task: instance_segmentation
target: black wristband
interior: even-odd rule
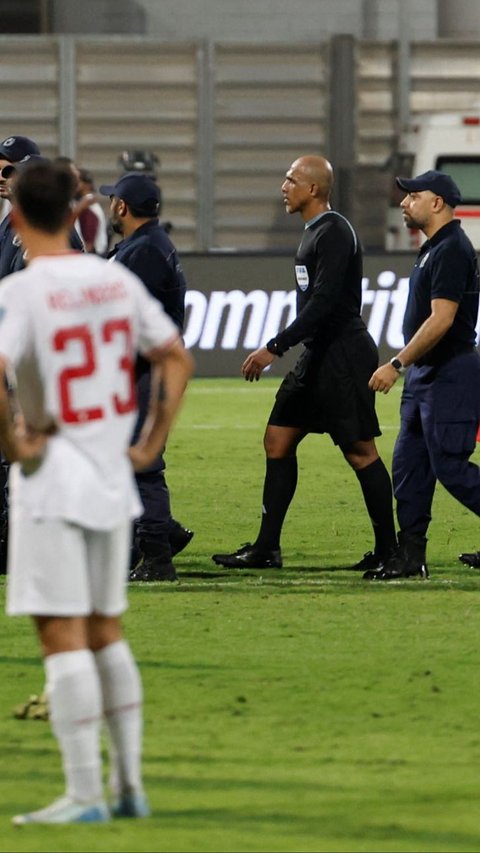
[[[284,351],[280,349],[276,338],[272,338],[265,345],[267,350],[272,354],[279,357],[282,357]]]

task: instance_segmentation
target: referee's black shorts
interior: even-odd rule
[[[294,367],[285,377],[277,393],[275,402],[268,421],[268,425],[296,427],[308,433],[328,433],[335,444],[344,446],[359,440],[369,440],[381,434],[375,408],[375,393],[368,388],[368,381],[378,365],[378,351],[374,341],[366,329],[355,329],[338,337],[323,351],[305,348]]]

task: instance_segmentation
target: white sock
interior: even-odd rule
[[[117,795],[122,792],[142,790],[141,773],[141,747],[143,722],[142,715],[143,699],[142,686],[139,672],[127,641],[121,640],[107,646],[95,654],[95,658],[99,675],[103,697],[103,708],[110,738],[110,751],[111,763],[110,784],[113,792]]]
[[[66,794],[76,800],[86,802],[102,799],[102,778],[100,744],[100,736],[102,709],[100,684],[92,652],[86,649],[49,655],[45,659],[45,667],[47,678],[47,690],[52,728],[60,747],[66,781]]]

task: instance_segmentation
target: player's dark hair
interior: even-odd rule
[[[29,224],[41,231],[51,234],[57,233],[66,223],[71,210],[71,204],[75,191],[75,180],[70,170],[63,165],[58,165],[50,163],[33,163],[26,166],[19,174],[16,180],[13,193],[15,201]]]

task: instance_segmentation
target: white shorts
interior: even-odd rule
[[[95,531],[86,529],[60,519],[32,519],[28,513],[17,505],[10,515],[6,610],[9,615],[85,616],[94,612],[108,616],[120,615],[127,607],[126,587],[131,541],[131,522],[127,521],[112,531]]]

